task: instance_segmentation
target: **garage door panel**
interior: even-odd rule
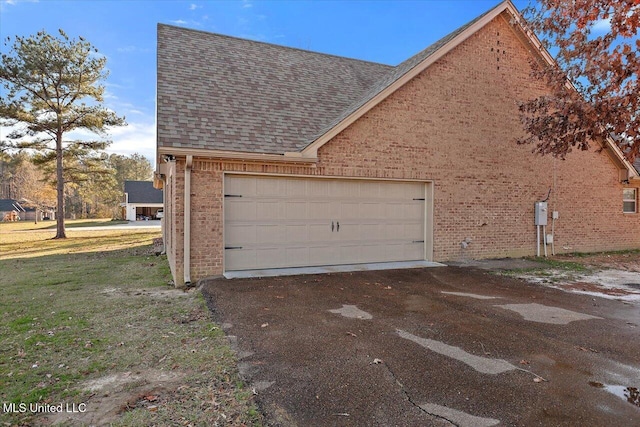
[[[284,225],[282,228],[285,235],[285,241],[292,243],[304,243],[308,241],[308,232],[309,226],[306,224],[295,224],[293,225]]]
[[[256,249],[257,268],[270,268],[274,265],[282,262],[283,252],[282,248],[278,247],[268,247],[264,248],[260,248]]]
[[[256,236],[255,240],[255,244],[268,244],[277,240],[282,232],[282,227],[277,224],[262,224],[254,226],[256,230],[255,234]],[[253,242],[249,240],[245,240],[240,243],[250,246]]]
[[[229,200],[225,200],[225,219],[231,219],[234,221],[247,221],[245,220],[254,221],[257,217],[256,206],[256,202],[248,199],[244,200],[236,199],[231,200],[227,199]]]
[[[380,190],[381,186],[376,183],[373,186],[371,182],[364,182],[360,183],[359,190],[359,197],[363,199],[381,199]]]
[[[308,202],[307,213],[307,218],[311,220],[320,220],[318,219],[330,220],[331,216],[331,206],[330,202],[316,202],[310,201],[312,202]]]
[[[328,180],[307,180],[307,189],[309,194],[313,194],[320,198],[326,198],[329,194],[329,184]]]
[[[301,266],[308,265],[309,259],[309,248],[305,246],[299,246],[295,247],[292,247],[285,250],[286,256],[289,261],[290,261],[292,266]]]
[[[359,204],[358,213],[358,217],[363,220],[374,219],[384,219],[384,206],[380,202],[372,201],[367,201]]]
[[[284,218],[294,220],[308,218],[307,209],[307,201],[285,201],[284,203],[285,207]]]
[[[255,250],[229,249],[225,251],[225,263],[228,265],[232,265],[235,269],[239,270],[246,269],[253,269],[257,265],[256,254]]]
[[[304,198],[308,193],[307,182],[309,181],[298,179],[286,179],[286,196],[289,197],[300,198]]]
[[[256,225],[231,225],[226,228],[226,233],[225,238],[228,245],[235,245],[235,246],[243,244],[243,242],[252,242],[257,240],[256,232]]]
[[[425,254],[424,251],[424,243],[411,243],[409,244],[405,244],[403,249],[404,253],[403,259],[411,259],[413,260],[424,259]]]
[[[412,224],[404,224],[403,229],[402,237],[406,238],[408,240],[424,240],[424,227],[423,223],[414,223]]]
[[[361,251],[361,255],[363,259],[372,260],[368,262],[381,262],[387,259],[386,257],[384,245],[380,244],[374,244],[370,245],[362,246]]]
[[[330,223],[321,223],[317,224],[310,224],[308,227],[308,238],[310,243],[327,242],[331,240]]]
[[[424,259],[425,221],[425,205],[424,198],[424,183],[416,183],[381,181],[226,175],[225,180],[225,194],[234,191],[233,196],[224,199],[225,245],[243,248],[225,250],[225,270],[233,270],[375,262]]]
[[[249,217],[245,218],[240,217],[237,219],[247,219],[258,220],[275,221],[281,218],[281,204],[276,201],[261,200],[253,201],[255,208],[252,213],[253,213],[253,217]],[[240,204],[240,210],[244,205],[245,204]]]
[[[423,203],[406,203],[403,207],[404,219],[422,219],[423,217],[424,206]]]
[[[385,204],[385,219],[389,221],[392,220],[400,220],[405,217],[404,208],[404,204],[399,202],[390,202]]]
[[[255,193],[246,193],[246,196],[250,197],[254,196],[267,197],[277,197],[281,196],[284,192],[284,186],[285,182],[278,180],[267,180],[255,179],[255,177],[245,177],[240,179],[248,180],[250,181],[252,180],[256,182],[249,187],[251,188],[255,188]],[[235,190],[238,191],[243,191],[241,190]]]
[[[356,219],[360,219],[360,203],[356,201],[350,202],[351,201],[346,201],[341,204],[340,214],[338,218],[344,221],[349,220]]]
[[[332,265],[340,263],[339,252],[332,246],[313,246],[309,248],[309,258],[312,263],[311,265]]]
[[[251,178],[253,177],[242,177],[238,176],[231,180],[225,180],[224,187],[225,195],[237,195],[242,194],[248,197],[256,196],[257,192],[257,186],[259,182]]]

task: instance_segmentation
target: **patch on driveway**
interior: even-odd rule
[[[500,359],[493,359],[476,356],[456,347],[437,341],[416,336],[408,332],[401,330],[396,330],[399,336],[414,342],[427,349],[448,357],[455,359],[468,365],[477,371],[482,373],[495,375],[504,372],[517,369],[515,366],[504,360]]]
[[[419,407],[428,413],[444,419],[457,426],[462,427],[490,427],[499,424],[500,420],[489,418],[485,418],[474,416],[464,412],[439,405],[427,403],[428,404],[419,405]]]
[[[640,273],[635,271],[615,270],[607,270],[586,274],[578,274],[567,272],[563,270],[548,269],[543,277],[537,274],[518,274],[515,276],[524,279],[532,283],[537,283],[545,286],[562,290],[568,292],[588,295],[602,298],[618,300],[635,303],[640,303]]]
[[[593,316],[556,307],[547,306],[535,303],[531,303],[529,304],[517,304],[495,305],[498,307],[517,312],[526,320],[535,322],[553,324],[567,324],[574,321],[594,319],[602,319],[601,317]]]
[[[441,291],[441,293],[451,295],[466,297],[474,298],[475,299],[484,300],[500,298],[501,297],[488,296],[469,293],[457,292],[453,292]]]
[[[339,314],[345,317],[366,320],[370,320],[374,317],[372,315],[364,311],[359,309],[354,305],[343,305],[343,307],[339,309],[327,310],[330,312],[335,314]]]

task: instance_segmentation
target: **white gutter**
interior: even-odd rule
[[[199,149],[172,147],[157,147],[158,155],[188,156],[188,155],[205,158],[230,160],[235,161],[249,161],[283,163],[317,163],[317,157],[304,156],[300,153],[296,152],[289,152],[282,154],[250,153],[252,152],[238,152],[222,150]]]
[[[193,156],[191,155],[186,155],[185,174],[184,201],[184,285],[188,287],[191,283],[190,272],[190,228],[191,205],[190,198],[191,176],[191,171]]]

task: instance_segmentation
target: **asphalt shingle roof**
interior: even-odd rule
[[[198,148],[261,153],[281,153],[301,150],[325,133],[480,19],[503,4],[498,5],[395,67],[215,34],[160,24],[158,28],[158,147]]]
[[[17,201],[13,199],[0,199],[0,211],[4,212],[7,211],[14,211],[12,210],[22,211],[24,210],[18,201]]]
[[[153,182],[149,181],[124,181],[124,192],[128,194],[128,203],[163,203],[163,194],[162,190],[156,189],[153,186]]]
[[[162,147],[202,148],[245,152],[276,153],[299,150],[328,123],[359,98],[393,68],[389,66],[215,34],[165,25],[158,25],[158,144]]]

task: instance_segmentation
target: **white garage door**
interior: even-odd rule
[[[226,175],[224,182],[224,223],[225,271],[397,261],[425,260],[425,183],[415,182],[293,178],[238,175]]]

